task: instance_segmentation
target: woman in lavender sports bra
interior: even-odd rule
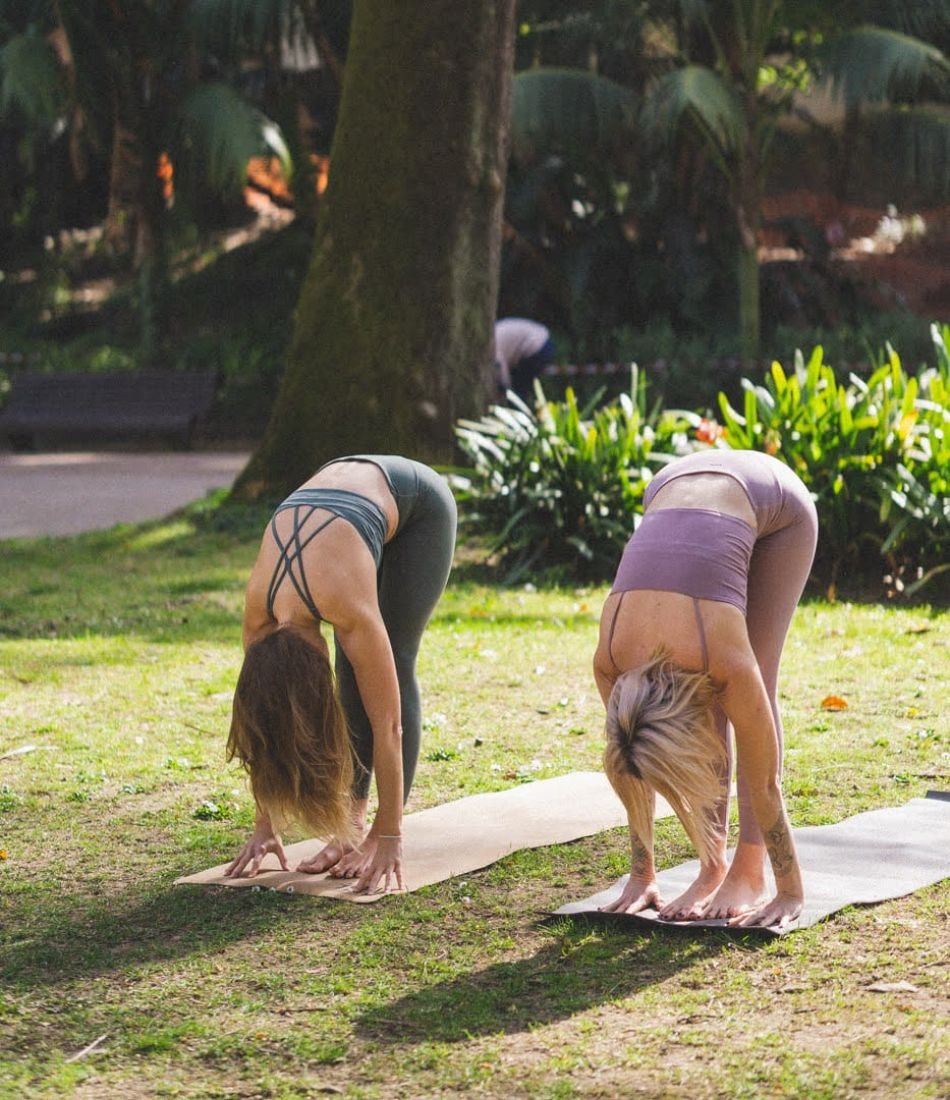
[[[799,915],[803,901],[802,880],[781,789],[782,729],[777,700],[778,671],[785,637],[811,568],[817,540],[817,516],[805,484],[781,461],[759,452],[708,450],[673,461],[654,477],[644,497],[644,516],[627,545],[602,614],[593,671],[607,711],[605,769],[627,811],[631,843],[631,875],[621,895],[607,910],[631,913],[655,907],[662,918],[680,920],[724,918],[739,926],[785,926]],[[681,896],[664,902],[656,885],[653,852],[654,792],[667,798],[701,856],[699,876]],[[738,758],[739,841],[731,864],[725,860],[731,771],[731,726],[734,731]],[[765,877],[768,858],[777,886],[772,897]]]

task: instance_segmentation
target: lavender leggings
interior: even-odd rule
[[[758,532],[753,548],[748,575],[746,619],[749,638],[770,700],[778,739],[779,761],[783,761],[783,730],[778,701],[778,673],[785,639],[810,571],[816,549],[818,530],[816,510],[807,488],[788,466],[763,453],[747,451],[711,451],[697,453],[671,463],[652,481],[646,497],[648,503],[663,484],[675,478],[697,473],[713,473],[730,476],[743,487],[756,514]],[[741,842],[762,843],[763,839],[752,812],[748,786],[744,778],[740,758],[737,779]],[[720,707],[715,708],[716,725],[727,751],[731,776],[733,761],[731,727]],[[728,821],[728,798],[721,806],[721,818],[724,830]]]

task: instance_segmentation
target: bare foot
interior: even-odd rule
[[[662,920],[696,920],[704,916],[706,907],[709,901],[716,893],[726,873],[726,864],[702,867],[697,878],[683,893],[663,907],[658,913]]]
[[[331,871],[335,872],[343,860],[354,853],[354,845],[344,843],[333,837],[315,856],[310,859],[299,863],[295,871],[311,874],[319,874]]]
[[[722,917],[737,916],[748,913],[769,901],[771,894],[765,888],[764,882],[754,882],[736,875],[728,875],[717,891],[715,897],[710,900],[703,915],[708,922],[718,920]]]
[[[735,917],[749,912],[765,904],[771,896],[766,886],[762,850],[756,846],[744,847],[740,844],[727,875],[707,906],[703,917],[709,919],[719,919]]]

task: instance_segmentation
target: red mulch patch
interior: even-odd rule
[[[888,241],[879,228],[888,211],[839,202],[831,195],[800,191],[767,197],[764,204],[763,252],[765,257],[781,255],[785,241],[783,233],[768,224],[787,218],[804,218],[813,222],[834,244],[834,257],[857,266],[863,276],[882,287],[882,305],[900,302],[913,312],[930,320],[950,320],[950,206],[916,210],[899,210],[896,217],[906,219],[916,215],[922,219],[924,232],[912,239],[906,238],[898,244]]]

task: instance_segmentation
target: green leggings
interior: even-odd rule
[[[341,460],[370,462],[383,471],[396,502],[399,517],[396,534],[383,548],[377,583],[380,609],[393,651],[401,700],[404,797],[408,797],[419,757],[422,724],[420,692],[416,674],[416,661],[423,633],[448,579],[454,552],[457,515],[454,497],[443,479],[430,467],[404,457],[383,455],[358,455]],[[358,760],[362,764],[354,788],[355,798],[368,798],[372,772],[373,732],[358,691],[354,671],[341,646],[337,643],[335,663],[338,691]]]

